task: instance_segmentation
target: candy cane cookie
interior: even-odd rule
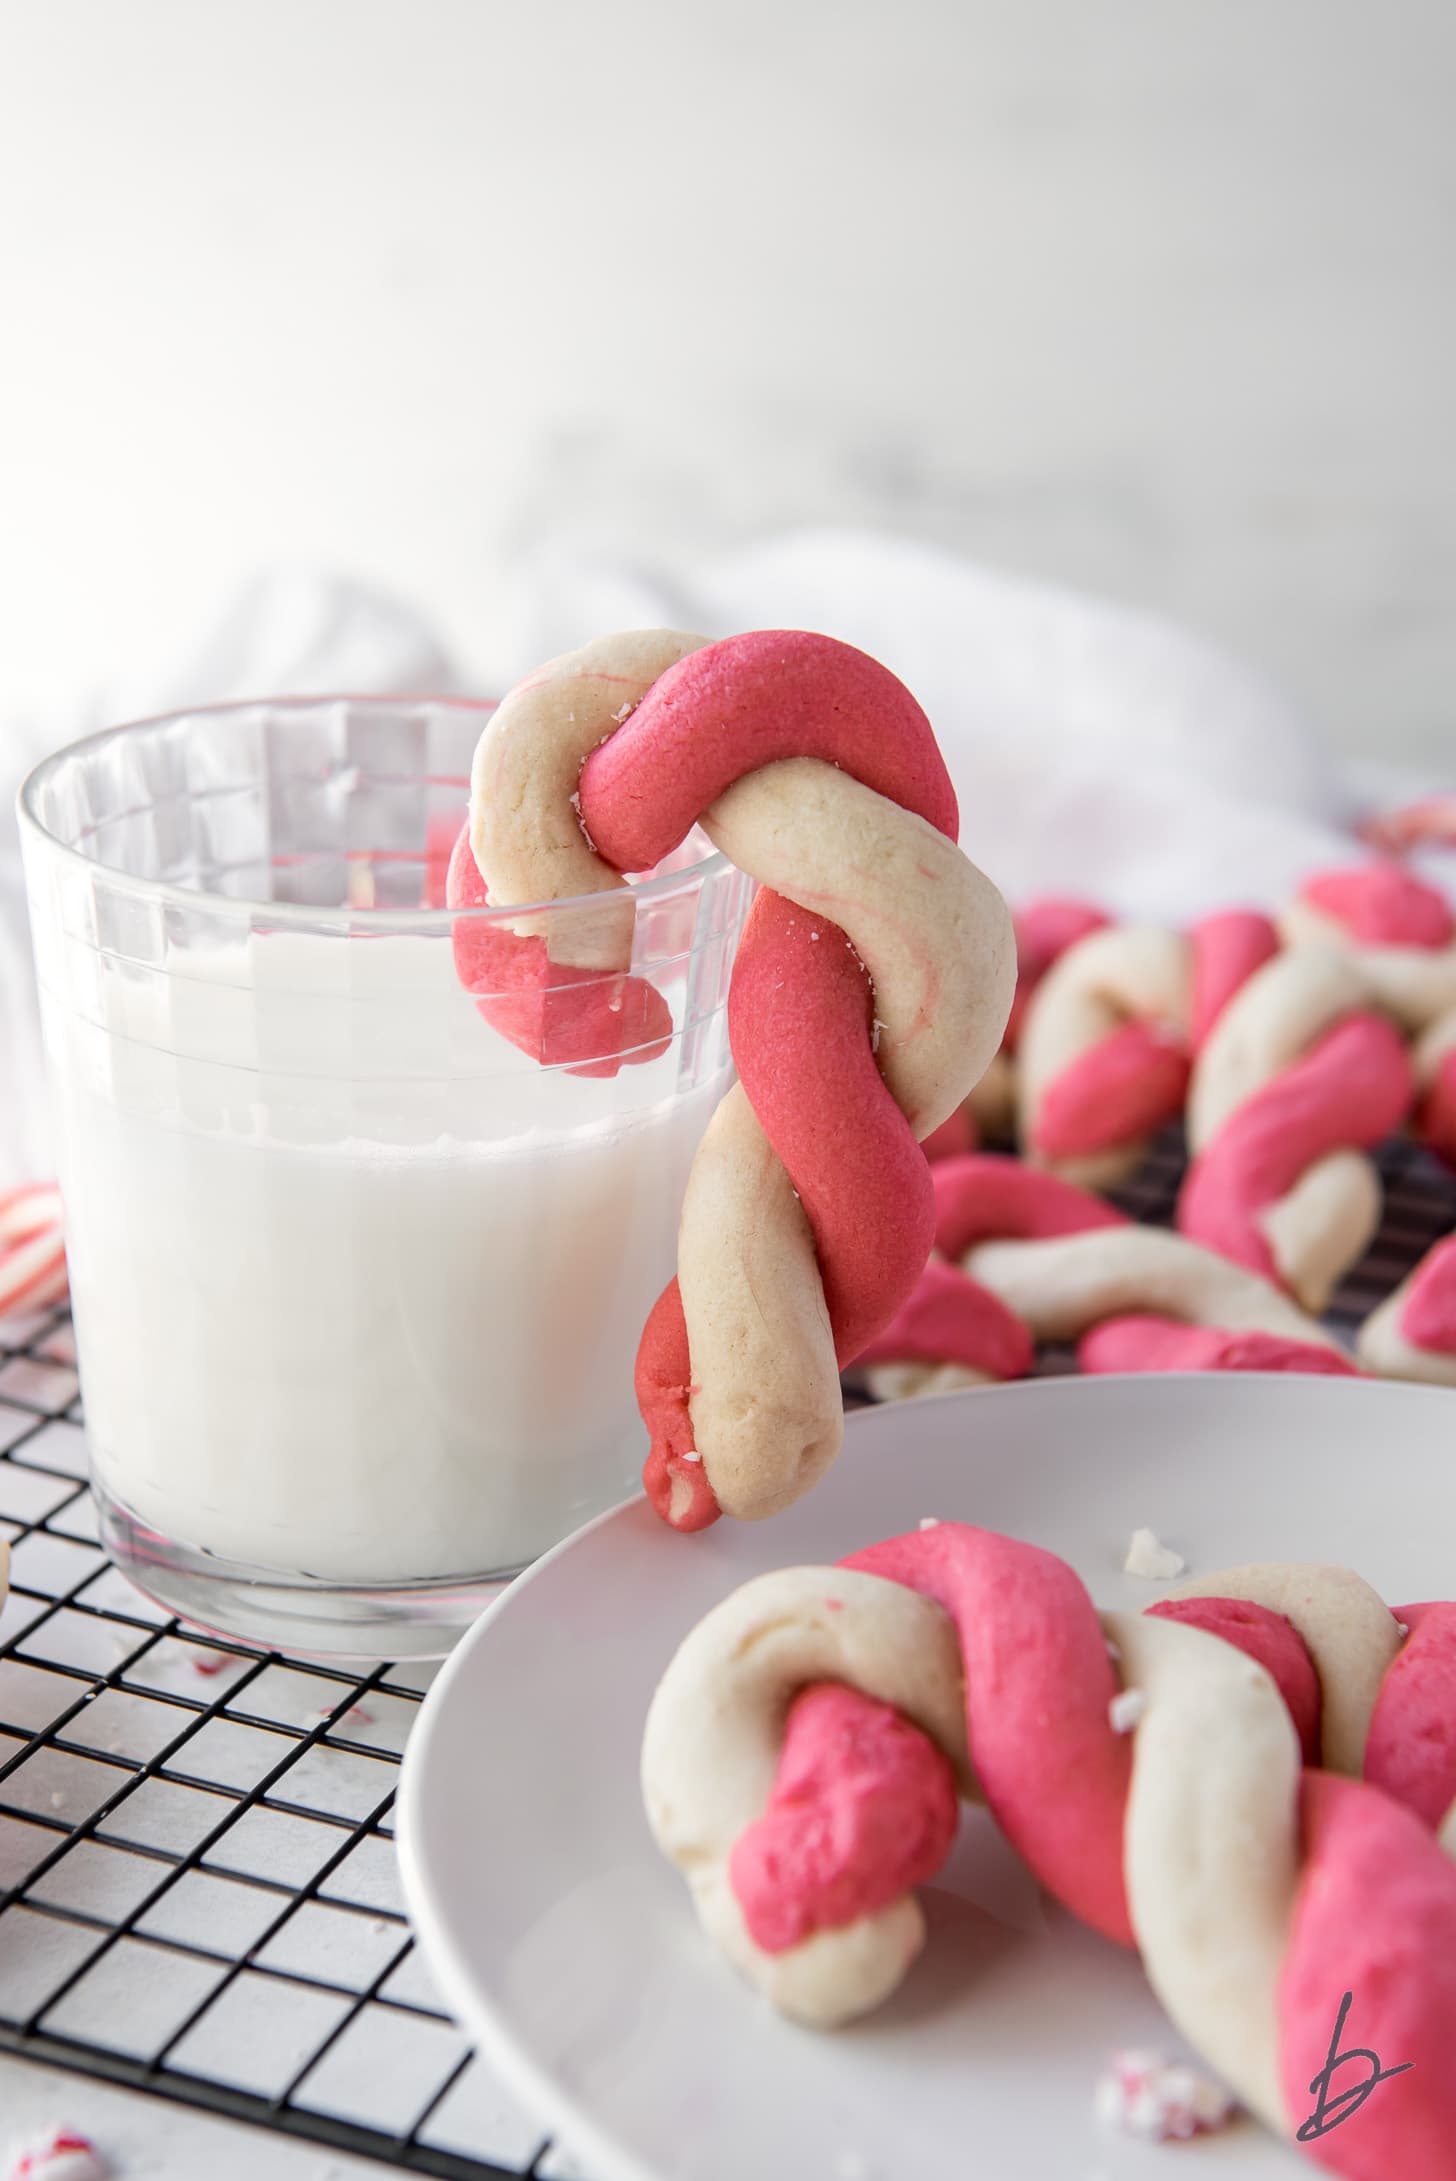
[[[1386,860],[1312,875],[1285,912],[1282,925],[1293,944],[1315,940],[1344,949],[1366,978],[1373,1001],[1415,1039],[1412,1055],[1419,1095],[1415,1130],[1444,1161],[1456,1168],[1456,918],[1446,894]]]
[[[1356,1340],[1357,1354],[1365,1368],[1380,1375],[1456,1387],[1456,1234],[1435,1244],[1393,1292],[1366,1319]]]
[[[472,772],[468,857],[492,903],[521,906],[588,895],[579,936],[552,950],[605,989],[629,972],[633,905],[621,874],[654,868],[699,822],[715,846],[762,884],[738,947],[728,1005],[738,1080],[711,1121],[689,1178],[679,1237],[679,1274],[651,1313],[638,1353],[637,1394],[652,1441],[644,1476],[653,1506],[675,1528],[771,1515],[809,1489],[837,1452],[843,1431],[838,1368],[889,1322],[925,1264],[934,1228],[929,1173],[918,1143],[955,1112],[997,1048],[1010,1005],[1015,964],[1010,916],[994,888],[956,847],[956,801],[927,720],[901,683],[869,657],[823,636],[770,630],[716,642],[660,631],[605,638],[543,668],[507,696],[484,728]],[[525,913],[510,938],[542,945]]]
[[[1038,1344],[1075,1342],[1111,1321],[1153,1317],[1177,1326],[1215,1328],[1227,1335],[1261,1335],[1302,1347],[1338,1350],[1334,1336],[1268,1280],[1180,1235],[1128,1222],[1052,1238],[984,1241],[967,1250],[961,1268],[1018,1317]]]
[[[1284,928],[1295,942],[1316,938],[1348,950],[1368,980],[1374,999],[1415,1038],[1412,1056],[1419,1095],[1415,1131],[1445,1162],[1456,1169],[1456,917],[1445,894],[1395,865],[1380,860],[1364,866],[1314,874],[1284,914]]]
[[[1254,912],[1237,911],[1206,919],[1187,934],[1150,927],[1119,926],[1095,932],[1068,947],[1035,988],[1027,1008],[1017,1053],[1021,1145],[1027,1157],[1072,1181],[1094,1188],[1112,1187],[1140,1164],[1150,1135],[1182,1112],[1193,1051],[1208,1035],[1234,992],[1278,948],[1277,934],[1268,919]]]
[[[1078,1364],[1086,1371],[1270,1370],[1349,1374],[1354,1368],[1325,1329],[1296,1309],[1275,1287],[1164,1231],[1139,1225],[1092,1193],[1009,1158],[984,1154],[942,1162],[934,1171],[938,1246],[908,1303],[853,1367],[853,1381],[880,1400],[903,1399],[1023,1376],[1033,1367],[1037,1342],[1078,1340]]]
[[[931,1176],[936,1212],[935,1249],[911,1295],[888,1327],[855,1359],[853,1380],[879,1401],[911,1398],[1024,1376],[1035,1366],[1035,1342],[1028,1326],[989,1289],[968,1276],[955,1261],[988,1236],[1048,1237],[1128,1224],[1127,1216],[1090,1192],[1001,1154],[974,1154],[940,1162]]]
[[[1094,1929],[1137,1950],[1176,2026],[1267,2126],[1292,2139],[1306,2118],[1345,1993],[1359,1997],[1348,2040],[1407,2072],[1321,2140],[1314,2154],[1329,2170],[1367,2181],[1388,2168],[1411,2181],[1446,2181],[1456,2120],[1456,1866],[1456,1748],[1444,1729],[1456,1700],[1456,1606],[1402,1607],[1400,1620],[1348,1569],[1277,1565],[1239,1569],[1184,1588],[1145,1614],[1098,1614],[1074,1570],[1041,1549],[951,1522],[860,1551],[836,1567],[796,1568],[757,1578],[716,1607],[681,1644],[651,1703],[641,1752],[644,1801],[657,1844],[685,1875],[702,1926],[742,1974],[797,2020],[830,2029],[878,2005],[902,1980],[924,1936],[914,1888],[932,1877],[952,1845],[954,1795],[983,1802],[1041,1884]]]
[[[51,1183],[36,1183],[0,1191],[0,1316],[46,1308],[64,1299],[69,1289],[62,1224],[63,1215],[59,1190]]]
[[[1286,1288],[1312,1313],[1322,1310],[1345,1271],[1363,1254],[1379,1223],[1382,1192],[1367,1152],[1400,1126],[1412,1107],[1415,1085],[1405,1041],[1379,1005],[1369,977],[1352,956],[1321,945],[1297,945],[1266,963],[1237,992],[1214,1027],[1197,1062],[1188,1096],[1187,1129],[1193,1160],[1179,1197],[1178,1225],[1186,1235]]]

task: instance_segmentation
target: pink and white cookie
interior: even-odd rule
[[[1113,1186],[1141,1162],[1149,1137],[1183,1110],[1193,1052],[1205,1041],[1236,989],[1278,949],[1277,934],[1268,919],[1253,912],[1237,911],[1206,919],[1188,935],[1152,927],[1116,927],[1095,932],[1068,947],[1040,982],[1027,1009],[1018,1052],[1020,1138],[1026,1157],[1069,1179],[1097,1189]]]
[[[1366,1369],[1378,1375],[1456,1387],[1456,1234],[1435,1244],[1406,1278],[1366,1319],[1357,1338],[1357,1354]]]
[[[1335,1338],[1269,1281],[1176,1233],[1134,1223],[1104,1205],[1098,1221],[1083,1213],[1074,1227],[1070,1209],[1060,1225],[975,1225],[961,1206],[951,1207],[949,1181],[957,1162],[949,1162],[937,1178],[937,1195],[943,1209],[937,1236],[970,1279],[988,1290],[1023,1323],[1037,1343],[1079,1341],[1110,1321],[1156,1318],[1183,1328],[1217,1329],[1225,1344],[1223,1367],[1232,1367],[1241,1337],[1255,1336],[1339,1355]],[[1119,1368],[1167,1367],[1126,1351]],[[1008,1194],[1017,1186],[1008,1174],[1002,1184]]]
[[[985,1154],[943,1161],[934,1171],[937,1248],[907,1305],[855,1364],[854,1378],[879,1400],[912,1397],[1023,1376],[1032,1368],[1038,1343],[1078,1340],[1079,1365],[1086,1371],[1270,1370],[1349,1374],[1354,1368],[1322,1325],[1305,1316],[1271,1284],[1163,1230],[1141,1226],[1091,1192],[1005,1156]]]
[[[1281,921],[1292,944],[1316,941],[1347,951],[1365,978],[1370,999],[1414,1039],[1413,1057],[1419,1100],[1415,1123],[1418,1134],[1449,1164],[1456,1168],[1456,915],[1446,894],[1387,860],[1312,875]]]
[[[956,848],[956,800],[927,719],[903,685],[868,656],[820,635],[767,630],[715,643],[660,630],[605,638],[543,668],[507,696],[485,727],[473,767],[469,837],[452,862],[451,905],[468,906],[477,886],[498,906],[581,899],[580,931],[539,968],[530,952],[545,945],[528,912],[490,943],[524,949],[527,1013],[558,998],[561,968],[580,979],[567,1011],[628,1004],[633,905],[622,874],[653,869],[699,824],[716,846],[761,883],[733,968],[728,1021],[739,1079],[712,1119],[689,1178],[680,1231],[678,1274],[651,1314],[639,1350],[635,1384],[652,1443],[643,1478],[655,1509],[675,1528],[698,1529],[719,1516],[767,1517],[809,1489],[837,1454],[843,1431],[838,1368],[881,1332],[913,1288],[930,1248],[934,1214],[922,1141],[954,1114],[998,1047],[1015,976],[1010,916],[993,886]],[[650,1048],[674,1031],[645,1012],[632,1035]]]
[[[936,1247],[905,1306],[853,1364],[854,1380],[880,1401],[912,1398],[1025,1376],[1035,1365],[1035,1342],[1029,1329],[1007,1305],[952,1261],[986,1236],[1062,1235],[1127,1223],[1126,1216],[1093,1194],[1005,1155],[974,1154],[940,1161],[932,1175],[936,1214]]]
[[[1414,1104],[1415,1081],[1404,1038],[1382,1009],[1359,959],[1323,945],[1302,944],[1264,963],[1230,1000],[1199,1055],[1190,1088],[1186,1127],[1193,1159],[1179,1199],[1178,1225],[1187,1236],[1289,1290],[1311,1313],[1323,1310],[1343,1274],[1363,1253],[1379,1225],[1382,1190],[1367,1152],[1401,1126]]]
[[[1098,1614],[1075,1572],[1046,1551],[956,1523],[941,1523],[820,1568],[798,1567],[745,1584],[689,1633],[664,1675],[649,1712],[641,1760],[644,1798],[657,1843],[686,1877],[701,1923],[735,1966],[785,2013],[829,2029],[877,2006],[907,1974],[925,1929],[914,1892],[950,1850],[952,1793],[985,1802],[1040,1884],[1097,1931],[1137,1950],[1176,2027],[1243,2104],[1286,2140],[1299,2141],[1336,2025],[1401,2069],[1401,2089],[1354,2109],[1312,2152],[1328,2170],[1362,2181],[1393,2170],[1409,2181],[1446,2181],[1456,2120],[1456,2073],[1445,2064],[1456,2029],[1456,1870],[1445,1851],[1456,1809],[1456,1745],[1443,1730],[1456,1690],[1456,1608],[1407,1608],[1402,1622],[1350,1570],[1282,1565],[1238,1569],[1183,1589],[1145,1614]]]

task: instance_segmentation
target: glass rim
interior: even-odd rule
[[[15,805],[20,832],[31,834],[48,856],[59,857],[121,893],[158,905],[266,916],[272,925],[301,930],[365,933],[444,932],[460,921],[495,922],[584,910],[618,896],[612,889],[521,903],[410,909],[317,905],[233,895],[121,871],[61,839],[42,818],[38,804],[49,779],[64,763],[134,734],[188,720],[264,709],[285,711],[333,705],[387,708],[426,706],[448,711],[492,713],[502,700],[458,695],[334,691],[303,695],[265,696],[186,706],[121,722],[74,739],[40,759],[21,780]],[[622,891],[634,900],[655,900],[677,889],[699,884],[737,867],[717,849],[678,870],[625,879]]]

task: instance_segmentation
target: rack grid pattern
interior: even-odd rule
[[[548,2143],[455,2027],[412,1942],[397,1884],[390,1814],[401,1752],[432,1669],[381,1665],[361,1674],[202,1637],[148,1604],[111,1567],[96,1542],[71,1329],[62,1312],[0,1322],[0,1534],[11,1542],[12,1592],[0,1618],[0,2047],[450,2181],[529,2175],[540,2181],[580,2181],[569,2152]],[[1456,1179],[1403,1140],[1382,1152],[1387,1207],[1380,1237],[1337,1295],[1329,1320],[1345,1336],[1456,1220]],[[1170,1221],[1183,1161],[1177,1134],[1164,1137],[1119,1201],[1149,1223]]]

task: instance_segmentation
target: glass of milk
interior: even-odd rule
[[[25,783],[20,810],[93,1477],[105,1545],[143,1591],[204,1626],[294,1648],[350,1656],[439,1655],[478,1611],[491,1586],[634,1487],[646,1445],[631,1385],[638,1331],[673,1267],[680,1202],[695,1146],[730,1077],[725,1005],[732,956],[752,886],[699,836],[630,893],[534,910],[528,928],[579,962],[595,916],[626,917],[633,969],[670,1008],[670,1037],[654,1058],[601,1073],[539,1064],[503,1034],[456,976],[443,864],[464,816],[470,757],[490,707],[455,701],[336,698],[235,704],[113,729],[50,757]]]

